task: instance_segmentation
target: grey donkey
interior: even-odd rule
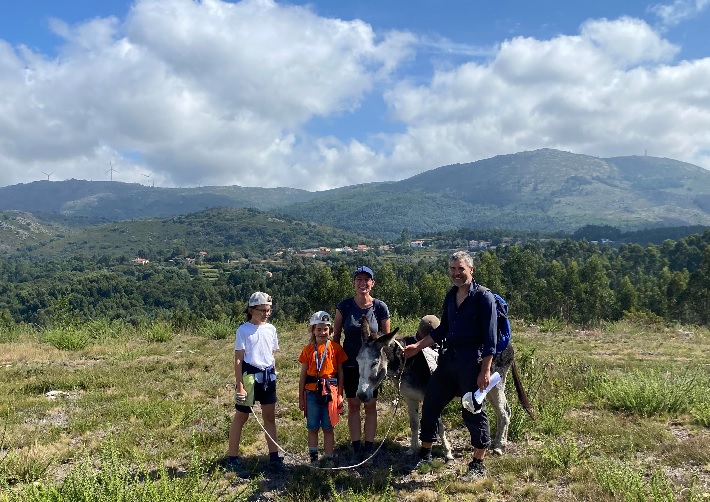
[[[399,387],[400,393],[407,403],[411,433],[410,454],[419,450],[419,410],[430,377],[436,366],[438,352],[430,348],[425,349],[413,357],[405,361],[403,347],[415,341],[414,337],[395,339],[398,328],[385,335],[380,333],[370,332],[369,323],[362,321],[362,345],[357,358],[360,374],[357,395],[362,402],[370,401],[375,390],[387,376]],[[510,423],[511,411],[505,395],[505,386],[507,374],[511,370],[517,394],[522,405],[529,415],[534,418],[534,413],[522,385],[514,360],[514,350],[512,342],[506,350],[495,356],[491,372],[498,371],[501,376],[501,382],[488,393],[487,397],[496,415],[497,420],[496,435],[490,447],[494,453],[502,454],[507,444],[507,436]],[[423,338],[439,325],[439,320],[434,314],[422,317],[416,336],[417,340]],[[441,418],[439,418],[438,431],[447,461],[453,458]]]

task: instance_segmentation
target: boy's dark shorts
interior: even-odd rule
[[[359,366],[347,366],[343,365],[344,378],[343,387],[346,398],[356,398],[356,396],[359,380]],[[376,399],[378,395],[379,385],[373,392],[373,399]]]
[[[277,402],[276,387],[276,380],[269,382],[265,390],[263,383],[254,382],[255,402],[259,402],[263,405],[274,404]],[[252,412],[250,406],[244,406],[235,404],[235,410],[248,414]]]

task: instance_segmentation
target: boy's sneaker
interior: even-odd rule
[[[225,466],[226,471],[235,473],[238,477],[246,479],[250,477],[250,471],[248,471],[241,461],[240,457],[232,457],[227,459]]]
[[[468,471],[460,478],[464,481],[473,481],[482,478],[486,477],[486,470],[484,465],[482,461],[472,460],[468,465]]]
[[[266,468],[268,472],[276,473],[284,472],[285,468],[284,461],[283,457],[279,457],[275,460],[269,460]]]

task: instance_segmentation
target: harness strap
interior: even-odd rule
[[[308,375],[306,375],[306,378],[305,383],[307,384],[312,383],[316,383],[320,380],[326,380],[332,385],[337,385],[338,381],[337,377],[327,378],[320,378],[316,376]]]

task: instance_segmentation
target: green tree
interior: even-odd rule
[[[437,271],[424,275],[421,280],[421,285],[419,289],[420,295],[421,315],[431,314],[441,316],[441,313],[444,297],[451,285],[450,279],[448,275]]]
[[[710,324],[710,246],[707,246],[702,256],[699,268],[691,274],[688,283],[688,288],[687,303],[689,310],[689,316],[693,322],[700,324]]]
[[[636,290],[628,276],[624,276],[620,284],[616,295],[617,299],[618,312],[617,315],[619,316],[625,312],[629,312],[635,310],[637,306],[637,295]]]
[[[606,318],[611,309],[613,302],[613,294],[609,286],[610,282],[607,276],[603,261],[600,256],[592,256],[583,266],[580,270],[580,276],[584,300],[580,306],[581,321],[583,325],[597,324]]]
[[[582,316],[581,312],[584,295],[579,267],[576,261],[572,260],[566,268],[565,280],[564,281],[562,311],[566,322],[573,323],[578,323],[582,320]]]
[[[395,273],[391,262],[387,262],[375,272],[376,284],[372,294],[386,303],[389,308],[391,313],[399,313],[407,304],[407,285]]]
[[[338,291],[337,284],[330,267],[324,266],[318,268],[312,285],[309,289],[306,295],[310,311],[324,310],[329,311],[333,309],[333,306],[340,300],[336,296]]]
[[[547,265],[544,276],[545,285],[544,292],[538,296],[536,316],[537,319],[553,318],[568,319],[568,314],[565,313],[565,291],[566,271],[564,266],[555,259]]]
[[[500,261],[496,254],[486,251],[478,255],[478,263],[476,267],[474,275],[477,282],[483,285],[504,297],[506,296],[505,279]]]

